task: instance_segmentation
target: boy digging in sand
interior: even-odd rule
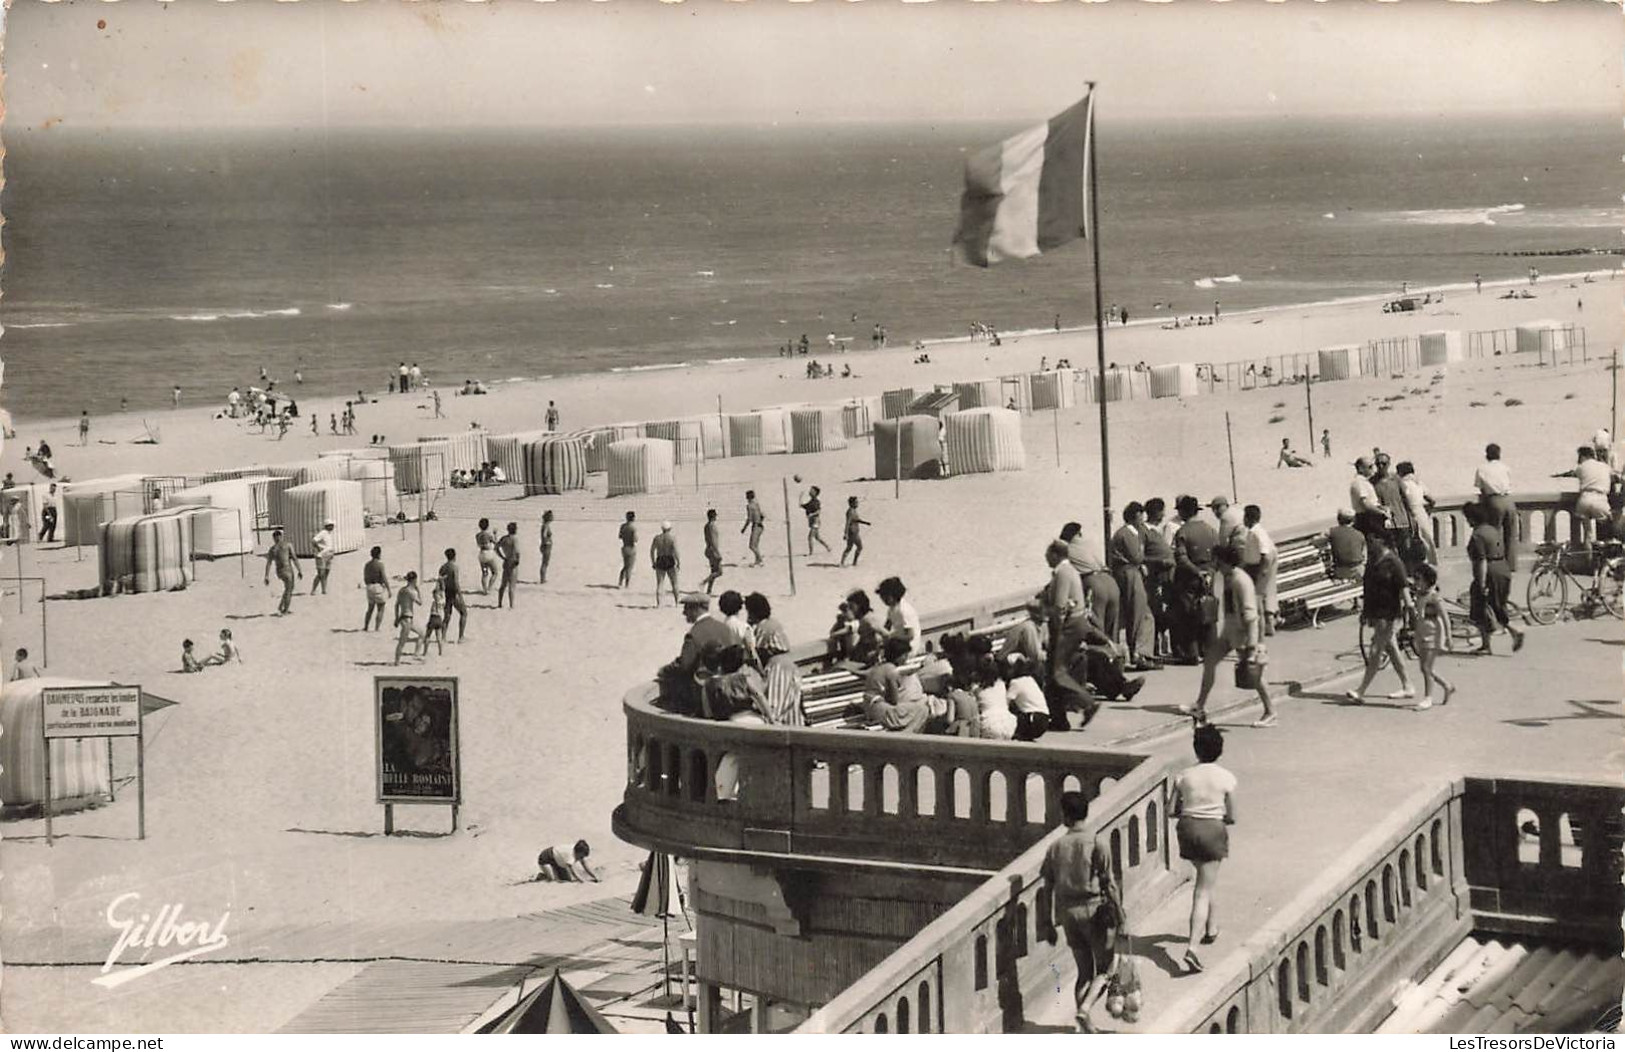
[[[562,844],[546,848],[538,855],[536,881],[581,882],[588,880],[599,883],[600,879],[588,866],[586,860],[590,853],[590,846],[586,840],[578,840],[573,845]]]

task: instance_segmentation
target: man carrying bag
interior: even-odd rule
[[[1088,800],[1081,792],[1069,791],[1061,795],[1060,805],[1067,832],[1048,849],[1040,874],[1050,899],[1051,913],[1040,911],[1038,936],[1053,945],[1062,931],[1073,954],[1077,971],[1075,986],[1076,1020],[1079,1032],[1096,1033],[1090,1011],[1106,992],[1111,978],[1116,937],[1126,924],[1120,891],[1112,871],[1109,853],[1103,841],[1087,830]]]

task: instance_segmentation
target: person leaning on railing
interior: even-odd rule
[[[691,593],[681,598],[682,612],[690,627],[684,637],[679,656],[657,673],[661,703],[667,708],[684,715],[702,715],[702,678],[706,673],[707,661],[718,651],[734,642],[733,634],[722,621],[709,615],[710,599],[702,594]]]

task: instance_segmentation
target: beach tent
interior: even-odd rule
[[[874,433],[875,479],[914,478],[939,478],[942,474],[942,451],[939,436],[941,423],[935,418],[924,415],[876,422]]]
[[[367,459],[380,460],[389,458],[387,448],[376,446],[342,448],[319,451],[317,455],[318,459],[335,457],[340,458],[360,460]]]
[[[880,418],[880,398],[876,396],[867,396],[851,400],[842,406],[842,419],[843,431],[848,439],[870,436],[872,434],[875,421]]]
[[[267,478],[265,489],[265,505],[267,517],[264,525],[273,528],[284,526],[289,522],[289,513],[285,499],[287,491],[299,483],[291,476],[272,475]]]
[[[689,463],[696,459],[703,460],[704,454],[701,427],[697,419],[673,419],[645,422],[642,426],[642,437],[665,440],[673,445],[675,463],[679,465]]]
[[[913,388],[903,388],[884,392],[882,396],[882,419],[896,419],[907,415],[907,408],[914,400],[916,396]]]
[[[905,415],[927,415],[940,418],[947,413],[957,410],[959,405],[957,392],[950,387],[925,392],[917,396],[910,405]]]
[[[730,414],[728,418],[729,452],[734,457],[784,453],[788,451],[788,423],[786,413],[782,408],[770,408],[742,414]]]
[[[589,474],[607,471],[607,448],[614,441],[613,432],[608,429],[584,429],[572,433],[570,437],[577,437],[582,441],[586,459],[586,468]]]
[[[268,529],[281,523],[280,518],[273,518],[272,511],[274,506],[279,515],[283,510],[280,502],[282,495],[292,484],[292,479],[284,477],[252,476],[242,480],[250,485],[253,495],[257,529]]]
[[[170,494],[166,500],[166,508],[191,507],[208,509],[211,514],[201,521],[194,524],[194,547],[198,554],[214,557],[251,552],[254,546],[256,515],[253,486],[250,482],[238,479],[210,483]]]
[[[611,432],[611,442],[623,441],[645,437],[642,423],[619,423],[608,426],[607,430]]]
[[[993,407],[985,407],[949,414],[946,418],[946,458],[953,474],[963,474],[1022,470],[1025,464],[1020,415],[1016,411]]]
[[[487,436],[487,453],[489,461],[502,470],[508,482],[524,484],[525,480],[526,458],[524,450],[527,445],[551,434],[542,428],[520,432]]]
[[[561,976],[559,969],[555,968],[551,978],[518,1001],[514,1007],[480,1028],[479,1033],[502,1034],[617,1034],[617,1030]]]
[[[273,477],[281,476],[290,478],[295,486],[320,481],[345,479],[349,477],[349,458],[328,457],[266,466],[262,473]]]
[[[103,595],[164,591],[184,588],[192,580],[193,532],[193,508],[175,508],[148,514],[124,517],[104,524],[101,528],[99,547],[100,584]]]
[[[64,544],[75,545],[96,543],[101,525],[118,517],[139,514],[145,511],[145,495],[143,491],[143,477],[137,474],[65,483],[59,489],[63,499],[58,522]]]
[[[1324,382],[1349,379],[1362,375],[1362,356],[1363,348],[1357,344],[1347,344],[1322,348],[1317,351],[1318,365],[1318,382]]]
[[[1198,377],[1196,364],[1191,363],[1151,366],[1149,380],[1149,390],[1152,398],[1182,398],[1191,397],[1201,393],[1201,385]]]
[[[1547,319],[1530,322],[1516,326],[1515,343],[1516,353],[1535,353],[1566,350],[1575,343],[1575,328],[1560,321]]]
[[[487,445],[487,431],[472,429],[452,435],[419,436],[419,443],[432,443],[443,447],[447,454],[446,469],[448,474],[454,470],[476,471],[489,460]]]
[[[223,469],[209,471],[198,476],[199,484],[206,484],[221,481],[247,478],[267,475],[267,469],[263,467],[254,466]]]
[[[316,554],[311,538],[330,520],[334,523],[334,552],[341,553],[357,550],[365,542],[362,488],[359,482],[340,480],[327,480],[291,487],[283,496],[288,515],[284,525],[285,538],[292,546],[297,556],[312,557]]]
[[[700,454],[703,459],[720,459],[726,457],[726,431],[722,418],[715,414],[705,414],[690,419],[698,428]]]
[[[959,396],[959,408],[964,409],[1005,405],[1001,399],[1002,391],[1001,381],[995,378],[954,383],[953,388]]]
[[[581,490],[587,487],[587,466],[586,443],[581,437],[554,434],[543,435],[526,443],[521,458],[526,495],[562,493],[569,490]]]
[[[1068,368],[1044,372],[1035,372],[1028,377],[1031,396],[1031,405],[1034,411],[1070,408],[1076,404],[1073,371]]]
[[[50,687],[104,686],[78,678],[40,677],[8,682],[0,690],[0,798],[7,806],[41,804],[46,798],[46,744],[41,735],[43,689]],[[53,806],[91,802],[109,794],[107,746],[101,739],[55,739],[50,742],[50,793]]]
[[[437,442],[420,442],[388,446],[389,458],[394,467],[396,486],[401,494],[431,493],[446,488],[453,467],[448,446]]]
[[[815,405],[815,407],[794,409],[790,413],[791,435],[791,452],[796,453],[813,453],[848,448],[841,407]]]
[[[1000,378],[1000,398],[995,407],[1008,408],[1013,400],[1015,409],[1025,411],[1031,409],[1033,405],[1031,379],[1027,374],[1014,374]]]
[[[1423,367],[1446,365],[1463,359],[1462,336],[1460,330],[1437,330],[1422,333],[1419,337],[1420,363]]]
[[[400,503],[395,484],[395,465],[388,459],[356,459],[349,461],[348,480],[358,482],[361,486],[363,511],[372,515],[387,517],[400,510]]]
[[[1137,393],[1149,395],[1149,379],[1136,383],[1136,374],[1132,369],[1108,368],[1099,382],[1096,378],[1096,373],[1086,370],[1081,373],[1081,381],[1085,402],[1098,402],[1102,396],[1106,402],[1133,400]]]
[[[608,496],[643,493],[673,487],[675,480],[675,459],[672,443],[660,439],[638,438],[614,442],[608,448]]]

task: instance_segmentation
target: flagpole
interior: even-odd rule
[[[1089,205],[1089,230],[1093,261],[1094,307],[1097,350],[1097,400],[1100,428],[1100,466],[1103,521],[1103,539],[1109,541],[1111,535],[1112,505],[1109,460],[1109,431],[1105,376],[1106,365],[1102,295],[1096,166],[1098,144],[1095,140],[1093,97],[1095,82],[1088,81],[1090,101],[1088,137],[1089,147],[1086,158]]]

